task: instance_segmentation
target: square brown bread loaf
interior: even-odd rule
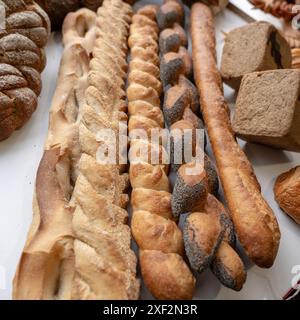
[[[247,141],[265,144],[277,148],[294,151],[300,151],[300,70],[285,69],[287,70],[278,70],[259,72],[248,74],[243,77],[236,104],[236,109],[233,121],[233,128],[237,136]]]
[[[261,22],[250,23],[245,26],[237,28],[228,33],[226,37],[222,56],[221,69],[221,73],[223,78],[226,83],[235,89],[238,89],[242,78],[245,74],[253,72],[278,69],[291,68],[291,50],[288,43],[280,34],[274,26],[267,22],[259,21]]]

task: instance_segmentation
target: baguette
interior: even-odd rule
[[[217,68],[216,58],[213,14],[208,6],[198,3],[192,6],[191,17],[191,31],[193,51],[193,63],[196,83],[200,94],[201,107],[208,133],[216,160],[218,170],[226,198],[239,240],[250,258],[254,263],[261,267],[267,268],[273,265],[278,250],[280,238],[280,232],[278,224],[273,212],[262,196],[260,186],[248,159],[237,143],[230,124],[229,109],[224,99],[221,76]]]
[[[148,134],[152,128],[160,130],[164,127],[164,120],[160,105],[161,85],[157,71],[158,51],[158,29],[156,19],[153,11],[157,10],[155,6],[150,5],[142,8],[133,17],[129,41],[131,56],[129,76],[129,85],[127,89],[127,93],[129,108],[129,134],[131,138],[131,143],[129,155],[130,165],[130,180],[132,187],[131,205],[133,210],[131,227],[133,236],[140,250],[140,258],[141,272],[146,286],[155,298],[176,300],[191,299],[193,295],[195,284],[195,280],[182,256],[184,252],[182,234],[172,216],[170,186],[168,178],[168,165],[164,164],[162,157],[166,152],[163,145],[155,145],[151,143],[149,133],[144,139],[138,139],[132,135],[135,130],[144,129]],[[152,164],[150,157],[150,147],[156,150],[159,160],[159,164]],[[137,155],[144,150],[149,150],[144,157],[137,159]],[[147,47],[147,54],[144,54],[144,47]],[[143,30],[150,30],[149,34]],[[146,45],[151,42],[151,46]]]
[[[139,295],[139,283],[136,278],[136,258],[130,247],[130,230],[126,223],[128,215],[125,209],[128,202],[128,195],[124,193],[128,187],[128,174],[122,172],[124,167],[120,165],[99,163],[95,157],[100,143],[96,138],[96,134],[103,128],[118,130],[119,119],[126,119],[124,112],[124,93],[126,62],[126,45],[131,15],[131,7],[120,0],[106,0],[96,14],[86,9],[69,14],[64,22],[63,33],[64,50],[57,87],[51,108],[49,132],[43,157],[39,167],[36,183],[36,194],[34,202],[34,220],[15,276],[13,297],[19,299],[137,299]],[[103,22],[111,28],[102,27]],[[120,65],[124,71],[120,73]],[[85,30],[83,35],[79,30]]]
[[[172,133],[179,131],[178,137],[173,133],[172,138],[171,159],[173,169],[177,170],[177,175],[171,201],[172,213],[176,218],[183,213],[190,213],[184,223],[183,231],[185,250],[192,269],[200,273],[210,267],[222,284],[234,290],[240,290],[245,282],[246,274],[243,263],[239,256],[234,249],[234,231],[229,216],[224,214],[225,208],[210,193],[218,194],[219,185],[217,173],[208,156],[202,150],[203,146],[196,142],[196,130],[204,127],[200,118],[196,115],[199,111],[199,97],[196,88],[189,79],[192,75],[192,67],[191,58],[186,48],[187,44],[185,41],[181,42],[177,32],[180,21],[174,18],[174,27],[170,26],[160,32],[160,49],[163,54],[162,65],[166,64],[166,56],[173,54],[179,60],[178,65],[182,64],[183,70],[178,70],[166,67],[167,73],[162,70],[161,77],[169,86],[165,91],[164,108],[163,106],[164,115]],[[195,159],[184,159],[185,164],[180,165],[175,162],[177,155],[180,160],[189,146]],[[190,141],[183,140],[183,135],[185,128],[193,131]],[[169,16],[180,17],[180,12],[171,14],[175,9],[168,9]],[[199,169],[191,175],[188,171],[194,168]],[[201,153],[195,152],[201,147]],[[176,0],[176,7],[180,3]],[[169,0],[168,4],[173,2]]]

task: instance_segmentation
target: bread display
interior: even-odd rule
[[[286,172],[282,173],[276,180],[274,187],[274,192],[275,198],[281,209],[291,217],[296,223],[300,224],[300,201],[299,197],[300,179],[300,167],[298,166]]]
[[[296,151],[300,151],[300,130],[299,125],[300,113],[299,109],[300,105],[299,97],[300,93],[300,70],[290,70],[278,70],[261,72],[249,74],[244,76],[238,96],[236,104],[236,109],[233,121],[233,129],[237,136],[247,141],[263,144],[282,149]]]
[[[222,55],[221,68],[221,73],[223,78],[226,83],[236,89],[238,89],[240,85],[242,77],[246,74],[251,72],[278,69],[291,68],[292,59],[289,45],[274,26],[267,22],[260,21],[248,24],[230,31],[226,36]]]
[[[251,260],[260,267],[272,267],[277,254],[280,238],[279,226],[272,210],[262,196],[260,186],[249,161],[244,153],[237,143],[230,124],[229,109],[225,101],[223,93],[222,80],[217,67],[215,45],[215,34],[212,11],[205,5],[198,3],[193,5],[191,15],[191,29],[193,52],[193,62],[195,78],[198,89],[201,94],[200,99],[202,112],[216,161],[218,171],[232,219],[240,242]]]
[[[109,0],[0,0],[0,142],[27,123],[40,101],[44,108],[32,117],[31,126],[18,134],[1,144],[2,192],[4,201],[2,243],[0,259],[0,296],[5,299],[26,300],[133,300],[250,299],[280,299],[290,286],[283,274],[300,254],[288,245],[298,241],[300,166],[284,172],[297,164],[300,141],[298,114],[300,90],[300,32],[294,28],[297,21],[289,11],[299,1],[251,1],[267,12],[279,17],[275,27],[266,21],[252,23],[256,17],[250,10],[253,6],[226,0],[165,0],[161,1]],[[111,304],[103,313],[126,314],[125,310]],[[279,219],[285,237],[280,244],[281,234],[275,213]],[[277,290],[266,290],[271,282],[276,284]],[[41,77],[46,64],[46,52],[48,62],[45,76]],[[275,182],[271,194],[269,189],[271,180]],[[29,232],[27,225],[33,214]],[[273,268],[268,271],[256,268]],[[292,289],[283,299],[291,295]]]
[[[2,4],[5,10],[5,21],[3,21],[5,28],[0,30],[0,110],[0,141],[6,139],[16,130],[20,129],[30,118],[37,107],[38,103],[38,97],[42,89],[41,74],[46,64],[46,59],[44,49],[48,39],[50,31],[50,22],[46,13],[33,1],[3,0]]]
[[[103,130],[109,129],[117,133],[119,129],[119,120],[126,120],[125,107],[125,88],[127,41],[132,12],[131,7],[120,0],[105,0],[96,14],[84,8],[67,16],[63,28],[64,53],[62,58],[57,87],[51,108],[49,131],[44,154],[38,170],[36,182],[36,194],[34,200],[34,218],[14,281],[14,290],[13,295],[15,299],[77,299],[81,300],[116,299],[137,299],[139,295],[139,282],[136,278],[136,258],[130,247],[131,238],[130,228],[126,223],[128,216],[126,209],[128,201],[126,190],[128,186],[128,174],[123,172],[123,165],[99,162],[98,154],[101,143],[97,134]]]
[[[157,164],[152,164],[150,157],[140,158],[139,153],[154,146],[149,136],[138,139],[134,133],[140,129],[148,131],[152,129],[162,129],[164,125],[164,118],[160,106],[160,97],[162,88],[159,77],[158,38],[158,29],[156,21],[156,7],[151,5],[141,8],[133,17],[129,41],[131,56],[128,79],[129,83],[127,90],[129,118],[129,135],[131,139],[131,145],[129,153],[130,169],[130,180],[132,188],[131,206],[133,211],[131,228],[133,236],[139,248],[141,271],[145,285],[155,298],[172,300],[191,299],[194,293],[195,281],[193,275],[186,264],[182,256],[184,252],[182,234],[172,216],[170,186],[168,175],[168,166],[161,161]],[[159,155],[165,151],[163,145],[157,145]]]

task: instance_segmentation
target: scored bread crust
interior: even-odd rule
[[[210,9],[202,4],[194,4],[191,13],[191,30],[193,49],[193,60],[196,84],[200,93],[201,107],[216,160],[219,173],[232,218],[240,241],[252,261],[261,267],[271,267],[276,257],[280,239],[280,230],[274,213],[262,196],[260,186],[248,159],[237,143],[232,130],[229,117],[229,110],[223,96],[222,81],[216,63],[215,41],[213,15]]]
[[[63,28],[63,40],[65,47],[61,63],[57,88],[51,108],[49,132],[43,157],[38,170],[34,203],[34,218],[15,278],[13,295],[16,299],[137,299],[139,295],[139,282],[136,278],[136,258],[130,247],[130,230],[126,223],[128,215],[125,209],[129,197],[125,193],[128,186],[128,176],[120,165],[97,163],[96,154],[99,144],[96,135],[99,130],[109,128],[117,132],[119,119],[126,119],[124,109],[127,39],[132,10],[130,6],[119,0],[106,0],[96,14],[84,8],[67,16]],[[119,72],[120,65],[124,72]]]
[[[168,177],[168,166],[161,163],[154,165],[149,161],[150,147],[156,148],[160,159],[166,151],[162,145],[152,145],[148,136],[142,140],[138,140],[131,136],[131,145],[129,154],[130,166],[130,181],[133,188],[131,202],[133,211],[131,228],[133,236],[140,250],[140,262],[142,275],[146,286],[156,299],[191,299],[194,291],[195,280],[191,272],[183,259],[183,243],[182,234],[172,216],[170,187]],[[133,130],[142,128],[147,131],[151,129],[162,129],[164,125],[163,116],[160,106],[160,98],[162,87],[159,76],[158,39],[158,29],[156,21],[157,6],[148,5],[142,8],[134,15],[129,40],[131,55],[129,78],[127,93],[129,108],[129,136],[133,134]],[[149,154],[137,161],[139,150],[148,150]]]
[[[38,97],[42,89],[41,74],[46,64],[46,59],[44,50],[50,34],[50,22],[47,15],[34,1],[12,0],[3,0],[0,5],[5,14],[4,26],[0,28],[0,135],[0,141],[6,139],[16,130],[20,129],[29,119],[37,108],[38,102]]]

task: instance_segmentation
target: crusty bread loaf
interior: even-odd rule
[[[246,278],[246,274],[243,263],[239,256],[234,249],[234,232],[231,220],[227,214],[225,208],[210,193],[217,194],[219,187],[218,176],[213,164],[203,150],[205,146],[203,139],[200,143],[196,141],[196,131],[204,128],[202,121],[196,114],[199,110],[199,98],[196,87],[187,77],[192,78],[192,65],[190,56],[186,48],[188,42],[179,40],[187,38],[183,29],[180,38],[177,32],[180,19],[179,1],[175,1],[176,6],[170,6],[171,0],[167,0],[168,5],[163,5],[158,16],[163,22],[162,18],[172,17],[173,25],[169,22],[161,24],[160,43],[160,49],[162,56],[161,67],[161,78],[164,84],[169,86],[165,90],[163,110],[166,122],[171,132],[171,158],[172,168],[177,171],[176,179],[171,200],[172,215],[177,218],[183,213],[190,213],[184,223],[183,231],[185,251],[192,269],[200,273],[210,267],[223,285],[235,290],[241,290]],[[189,138],[183,136],[189,129],[192,133]],[[168,61],[169,57],[174,57],[174,66]],[[192,155],[187,158],[187,150],[190,149]]]
[[[142,276],[145,284],[155,298],[160,299],[192,299],[195,285],[195,280],[182,256],[184,252],[182,234],[172,216],[171,205],[171,199],[167,160],[163,161],[163,156],[166,152],[163,144],[155,146],[154,142],[150,141],[152,128],[160,130],[164,127],[164,118],[160,106],[161,84],[159,78],[158,59],[158,30],[155,13],[158,9],[154,6],[150,5],[142,8],[134,15],[129,40],[131,51],[131,57],[127,93],[129,108],[129,134],[131,141],[129,156],[130,166],[130,181],[133,188],[131,202],[133,211],[131,228],[133,236],[140,250],[140,260]],[[134,136],[134,130],[144,129],[148,134],[138,139]],[[150,146],[158,156],[158,163],[154,165],[150,158],[151,152]],[[140,158],[140,154],[146,149],[146,154]]]
[[[28,121],[32,114],[36,109],[38,102],[38,97],[42,88],[41,78],[40,74],[44,69],[46,62],[44,48],[47,42],[50,32],[50,22],[46,13],[33,1],[3,0],[1,6],[5,11],[5,21],[1,21],[6,26],[0,30],[0,129],[0,141],[9,137],[14,131],[19,129]]]
[[[272,267],[277,254],[280,238],[280,233],[277,221],[272,210],[262,196],[259,184],[249,161],[237,143],[230,125],[229,110],[224,98],[221,77],[216,65],[215,34],[212,12],[205,4],[193,4],[191,16],[191,27],[193,50],[193,59],[195,78],[200,95],[201,107],[216,160],[217,166],[229,208],[239,240],[250,258],[260,267]]]
[[[139,283],[136,278],[136,258],[130,247],[131,238],[130,229],[126,224],[128,215],[125,209],[129,200],[126,191],[129,184],[128,174],[122,172],[123,165],[101,163],[96,160],[96,155],[100,142],[96,135],[102,129],[118,130],[119,119],[127,118],[124,112],[126,56],[126,46],[132,10],[130,6],[119,0],[105,0],[103,5],[96,14],[86,9],[82,9],[67,16],[63,29],[64,43],[65,47],[60,70],[58,83],[51,109],[49,132],[45,147],[45,152],[39,167],[36,183],[36,196],[34,202],[34,220],[18,268],[14,281],[14,299],[137,299],[139,295]],[[83,34],[79,30],[86,30]]]
[[[262,21],[254,22],[232,30],[226,35],[222,56],[221,67],[221,73],[224,81],[235,89],[238,89],[240,85],[242,77],[248,73],[259,71],[278,69],[291,68],[291,54],[290,47],[286,40],[272,24]]]
[[[300,167],[298,166],[286,172],[282,173],[276,180],[274,187],[274,192],[275,198],[282,210],[286,213],[293,219],[294,219],[296,223],[300,224],[300,201],[299,197],[300,179]]]
[[[213,272],[223,285],[236,291],[240,291],[245,283],[247,275],[243,261],[235,250],[235,245],[236,239],[234,227],[228,211],[213,195],[209,194],[204,209],[204,211],[215,219],[220,221],[222,227],[223,235],[222,239],[210,265],[211,269]]]
[[[232,124],[234,131],[239,138],[248,141],[268,145],[272,147],[293,151],[300,151],[300,103],[299,99],[300,93],[300,70],[286,69],[288,70],[275,70],[251,73],[244,76],[242,82],[237,99],[235,112]]]

